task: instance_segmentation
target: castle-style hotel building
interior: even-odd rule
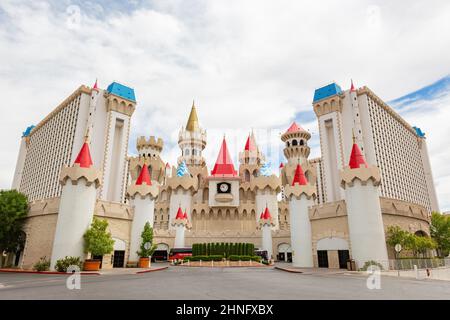
[[[132,116],[137,106],[134,90],[115,81],[105,88],[81,86],[35,126],[29,127],[23,134],[12,187],[28,195],[30,206],[25,226],[26,239],[24,249],[16,254],[16,262],[20,267],[29,268],[43,256],[50,257],[53,265],[57,259],[70,255],[84,258],[82,236],[95,216],[106,219],[115,242],[114,252],[103,257],[103,268],[122,267],[129,261],[136,261],[141,231],[148,220],[153,226],[159,255],[165,255],[171,248],[188,247],[199,242],[250,242],[278,260],[292,260],[295,266],[345,268],[348,258],[354,259],[359,267],[371,259],[384,264],[394,255],[385,243],[385,229],[391,225],[397,225],[408,231],[429,236],[430,212],[439,210],[426,143],[426,138],[419,128],[411,126],[367,87],[344,90],[334,82],[315,91],[312,106],[317,117],[320,136],[321,158],[309,159],[311,134],[294,122],[281,136],[285,159],[276,175],[270,171],[254,135],[243,138],[238,164],[233,163],[224,137],[215,164],[209,169],[202,154],[207,144],[207,131],[201,127],[196,107],[192,106],[186,125],[181,127],[178,138],[180,153],[177,163],[171,166],[162,159],[163,141],[155,136],[137,138],[138,156],[131,157],[127,154]]]

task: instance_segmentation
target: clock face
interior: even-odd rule
[[[223,183],[219,184],[219,191],[222,193],[228,193],[230,189],[230,187],[228,183]]]

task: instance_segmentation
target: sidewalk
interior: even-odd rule
[[[143,268],[120,268],[104,269],[97,271],[82,271],[80,275],[115,275],[136,274],[140,274],[158,271],[164,270],[168,268],[168,266],[157,266],[159,267]],[[31,274],[64,275],[68,274],[63,272],[49,271],[40,271],[17,269],[10,269],[4,268],[0,269],[0,273],[20,273]]]
[[[450,268],[448,267],[429,269],[430,273],[428,277],[426,269],[419,269],[418,274],[413,270],[400,270],[400,273],[396,270],[382,271],[380,275],[388,276],[399,277],[419,279],[421,280],[428,279],[450,281]]]
[[[338,274],[358,274],[358,272],[354,271],[349,271],[345,269],[339,269],[317,268],[301,268],[293,267],[292,264],[288,263],[275,263],[274,269],[275,267],[275,269],[287,272],[296,273],[307,275],[324,275],[329,274],[327,275]]]

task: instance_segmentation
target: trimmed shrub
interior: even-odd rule
[[[45,257],[41,257],[39,261],[33,265],[33,270],[40,271],[48,271],[50,268],[50,261],[44,256]]]
[[[192,245],[192,256],[203,256],[220,255],[226,258],[228,258],[233,255],[244,256],[254,256],[254,252],[255,248],[254,244],[250,243],[220,243],[198,243]]]
[[[79,267],[81,271],[83,264],[80,258],[80,257],[67,256],[63,259],[60,259],[56,261],[55,268],[58,272],[67,272],[68,267],[74,265]]]
[[[206,261],[204,262],[211,261],[221,261],[223,260],[223,256],[221,255],[212,255],[210,256],[200,255],[198,256],[192,256],[184,257],[183,261],[187,262],[188,261]]]
[[[381,270],[383,270],[383,266],[379,263],[375,261],[372,260],[370,261],[365,262],[365,263],[361,269],[360,267],[360,271],[367,271],[368,268],[373,265],[374,266],[378,267]]]

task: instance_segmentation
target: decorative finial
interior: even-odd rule
[[[195,100],[193,98],[193,102],[192,107],[195,108]]]
[[[356,139],[354,131],[354,129],[352,129],[352,136],[353,144],[355,144],[356,143]]]

